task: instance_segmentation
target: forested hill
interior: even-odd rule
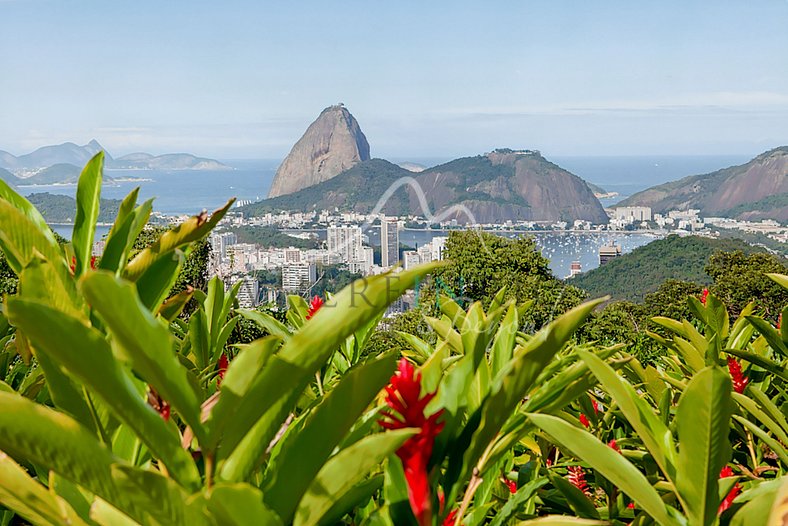
[[[75,199],[69,196],[46,193],[35,193],[26,197],[41,213],[45,220],[49,223],[72,223],[75,217],[76,203]],[[110,223],[115,220],[120,205],[122,201],[114,199],[101,199],[98,221],[104,223]]]
[[[712,254],[719,251],[727,252],[739,250],[747,254],[764,251],[738,239],[713,239],[696,236],[679,237],[675,234],[664,239],[654,241],[629,253],[615,259],[600,267],[579,275],[570,280],[571,284],[587,291],[592,298],[608,295],[617,300],[642,301],[646,294],[656,291],[659,286],[668,279],[672,279],[691,282],[703,285],[711,283],[711,279],[704,270]]]

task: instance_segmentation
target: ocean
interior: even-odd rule
[[[140,199],[155,197],[154,210],[169,214],[192,214],[218,208],[232,196],[240,200],[257,201],[266,196],[279,163],[279,159],[231,160],[222,161],[235,169],[223,171],[175,171],[109,170],[106,174],[114,178],[130,177],[149,179],[141,182],[121,182],[114,185],[104,185],[101,197],[121,199],[135,187],[140,186]],[[657,184],[746,162],[750,159],[745,156],[650,156],[550,157],[551,161],[592,183],[620,195],[615,198],[602,200],[603,206],[610,206],[636,192]],[[613,239],[621,245],[624,253],[652,241],[654,237],[642,234],[585,234],[540,234],[536,236],[545,256],[550,257],[552,270],[560,277],[567,275],[572,261],[580,261],[584,271],[597,267],[597,247]],[[46,185],[21,189],[23,193],[47,192],[74,196],[76,186]],[[429,240],[418,236],[439,234],[414,231],[404,231],[400,242],[413,246]],[[437,165],[449,159],[410,159],[410,161],[427,166]],[[59,226],[55,230],[70,239],[71,228]],[[99,235],[107,232],[102,228]],[[400,163],[406,159],[395,159]]]

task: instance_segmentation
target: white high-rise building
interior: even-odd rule
[[[257,305],[259,294],[259,283],[257,279],[250,276],[242,278],[242,283],[238,291],[237,298],[240,307],[245,308],[251,308]]]
[[[282,288],[286,291],[297,291],[306,289],[316,281],[316,265],[312,263],[303,262],[299,263],[286,263],[282,268]]]
[[[399,244],[398,223],[397,219],[388,219],[384,218],[381,222],[381,232],[380,236],[381,242],[381,266],[385,268],[391,267],[397,264],[399,260]]]
[[[405,270],[411,269],[421,263],[421,258],[418,251],[409,250],[403,252],[403,265]]]
[[[347,263],[362,262],[364,258],[362,250],[362,232],[360,227],[356,226],[346,226],[332,226],[327,228],[327,244],[329,252],[340,254],[342,262]]]

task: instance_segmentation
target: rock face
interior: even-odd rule
[[[745,164],[722,169],[711,173],[686,177],[680,180],[656,186],[635,194],[622,202],[617,206],[650,206],[654,212],[661,213],[671,210],[699,209],[701,214],[733,217],[750,220],[768,218],[784,221],[788,220],[788,146],[784,146],[763,153]]]
[[[369,145],[357,121],[342,104],[326,108],[314,122],[309,126],[304,134],[294,146],[277,171],[269,193],[269,198],[293,193],[328,180],[359,163],[370,159]]]

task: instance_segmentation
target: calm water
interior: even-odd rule
[[[143,200],[155,196],[154,209],[167,214],[196,213],[204,209],[212,210],[220,206],[230,198],[255,201],[266,196],[280,160],[224,160],[235,170],[209,172],[193,171],[153,171],[113,170],[106,173],[113,178],[130,177],[151,179],[143,182],[124,182],[102,188],[102,197],[121,199],[136,186],[141,186],[140,195]],[[552,161],[579,176],[610,191],[620,192],[618,198],[603,201],[603,205],[608,206],[636,192],[651,186],[690,175],[709,172],[749,160],[748,156],[644,156],[640,157],[553,157]],[[584,271],[598,266],[597,251],[600,246],[614,238],[626,253],[655,239],[642,234],[607,234],[537,234],[536,238],[545,256],[551,260],[551,268],[558,277],[567,276],[571,261],[580,260]],[[414,247],[423,244],[439,233],[419,231],[403,231],[400,242]],[[23,193],[47,192],[74,196],[76,186],[41,186],[33,188],[22,188]],[[447,161],[442,159],[396,159],[397,162],[412,161],[428,167]],[[71,226],[54,228],[64,237],[71,238]],[[374,228],[370,233],[370,243],[379,245]],[[100,229],[98,236],[106,233],[107,229]]]

